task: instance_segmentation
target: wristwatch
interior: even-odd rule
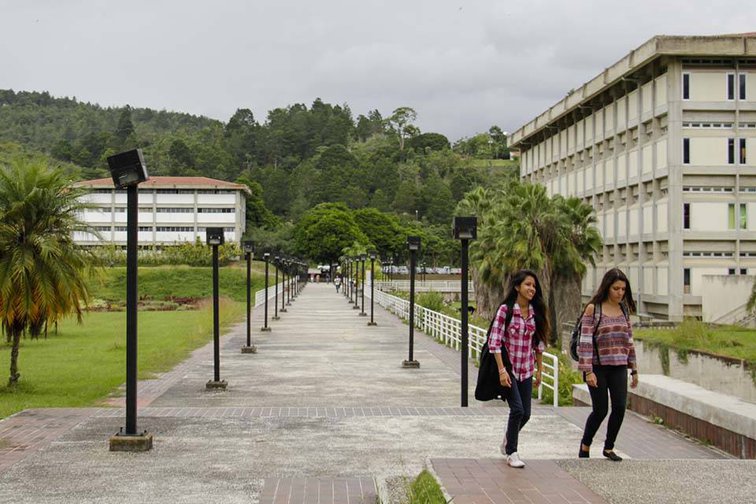
[[[630,373],[631,376],[637,375],[638,373],[638,371],[636,370],[632,370]]]

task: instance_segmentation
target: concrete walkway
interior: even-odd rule
[[[72,410],[29,410],[0,422],[0,503],[109,502],[206,503],[298,503],[375,502],[376,494],[388,501],[398,485],[427,467],[437,474],[453,502],[700,502],[718,500],[749,503],[756,492],[755,461],[735,461],[629,413],[616,447],[630,459],[618,464],[602,460],[577,461],[575,457],[587,409],[535,406],[532,419],[521,434],[521,455],[529,465],[525,470],[508,469],[498,451],[508,410],[500,404],[475,402],[470,388],[471,408],[459,408],[459,355],[417,332],[415,354],[421,369],[401,369],[401,361],[407,358],[407,326],[376,306],[376,327],[367,327],[366,322],[331,285],[310,284],[272,326],[272,333],[260,333],[262,310],[256,311],[252,325],[258,354],[240,354],[246,341],[242,323],[222,339],[221,378],[229,382],[228,391],[205,391],[205,383],[213,377],[211,344],[195,352],[192,357],[158,379],[140,383],[139,427],[155,435],[154,450],[142,454],[110,453],[106,440],[125,423],[121,407]],[[470,383],[476,382],[472,365]]]

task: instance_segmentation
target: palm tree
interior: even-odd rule
[[[542,185],[514,181],[502,188],[493,190],[481,189],[468,193],[457,209],[457,213],[476,214],[479,219],[478,238],[471,247],[471,260],[476,271],[476,299],[482,312],[492,314],[503,294],[504,285],[510,274],[523,267],[537,271],[551,311],[552,339],[557,340],[558,323],[566,319],[556,314],[564,311],[556,306],[564,304],[554,295],[560,289],[562,278],[577,279],[577,285],[567,298],[579,300],[579,284],[586,270],[583,261],[592,261],[601,244],[600,237],[594,226],[593,208],[575,198],[565,199],[560,196],[549,197]]]
[[[554,260],[555,270],[553,280],[552,302],[555,312],[555,327],[560,327],[565,322],[572,322],[582,307],[580,294],[582,286],[582,280],[587,270],[586,262],[595,267],[595,258],[602,248],[602,241],[599,231],[595,226],[596,220],[593,208],[576,198],[564,198],[555,195],[554,200],[560,213],[566,217],[566,229],[567,239],[573,246],[557,250]]]
[[[18,361],[20,338],[25,329],[37,334],[43,326],[73,312],[81,322],[82,308],[88,297],[88,289],[83,277],[90,263],[89,254],[73,243],[73,231],[87,229],[77,216],[87,206],[79,200],[82,192],[71,187],[60,172],[49,168],[41,162],[18,159],[0,170],[0,323],[12,342],[9,386],[15,386],[19,380]]]

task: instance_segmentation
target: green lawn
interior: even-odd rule
[[[674,329],[638,329],[634,331],[634,337],[648,343],[662,345],[679,350],[693,350],[747,361],[752,366],[756,366],[756,330],[736,327],[721,327],[711,328],[700,322],[693,320],[687,320]]]
[[[75,407],[95,405],[125,382],[125,312],[86,313],[83,324],[77,324],[74,318],[60,322],[58,335],[51,330],[47,340],[22,340],[19,356],[20,381],[16,390],[9,390],[6,386],[10,363],[10,346],[3,340],[0,350],[0,418],[28,408],[45,407]],[[188,357],[191,351],[212,340],[212,306],[206,303],[202,309],[194,311],[162,311],[140,312],[138,316],[139,338],[138,363],[140,379],[148,378],[155,373],[167,371]],[[246,304],[223,299],[220,310],[222,327],[243,319]]]

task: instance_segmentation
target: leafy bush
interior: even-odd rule
[[[426,308],[427,309],[441,313],[445,312],[444,311],[445,305],[444,297],[441,293],[430,291],[432,292],[421,293],[417,295],[416,302],[417,304]]]
[[[568,406],[572,405],[572,393],[573,385],[579,383],[583,383],[582,377],[582,373],[572,368],[572,362],[569,356],[561,352],[556,348],[550,348],[546,351],[559,356],[559,384],[558,388],[559,394],[558,404],[561,406]],[[544,387],[542,401],[545,404],[553,404],[553,392],[549,389]],[[537,397],[537,390],[533,389],[533,397]]]
[[[194,242],[183,242],[177,245],[167,246],[160,250],[156,248],[143,249],[138,252],[138,263],[142,266],[178,265],[199,266],[212,266],[212,248],[198,240]],[[95,256],[104,266],[126,266],[126,251],[115,245],[109,244],[92,249]],[[242,256],[242,253],[238,244],[234,242],[230,242],[218,247],[219,265],[226,265]]]

